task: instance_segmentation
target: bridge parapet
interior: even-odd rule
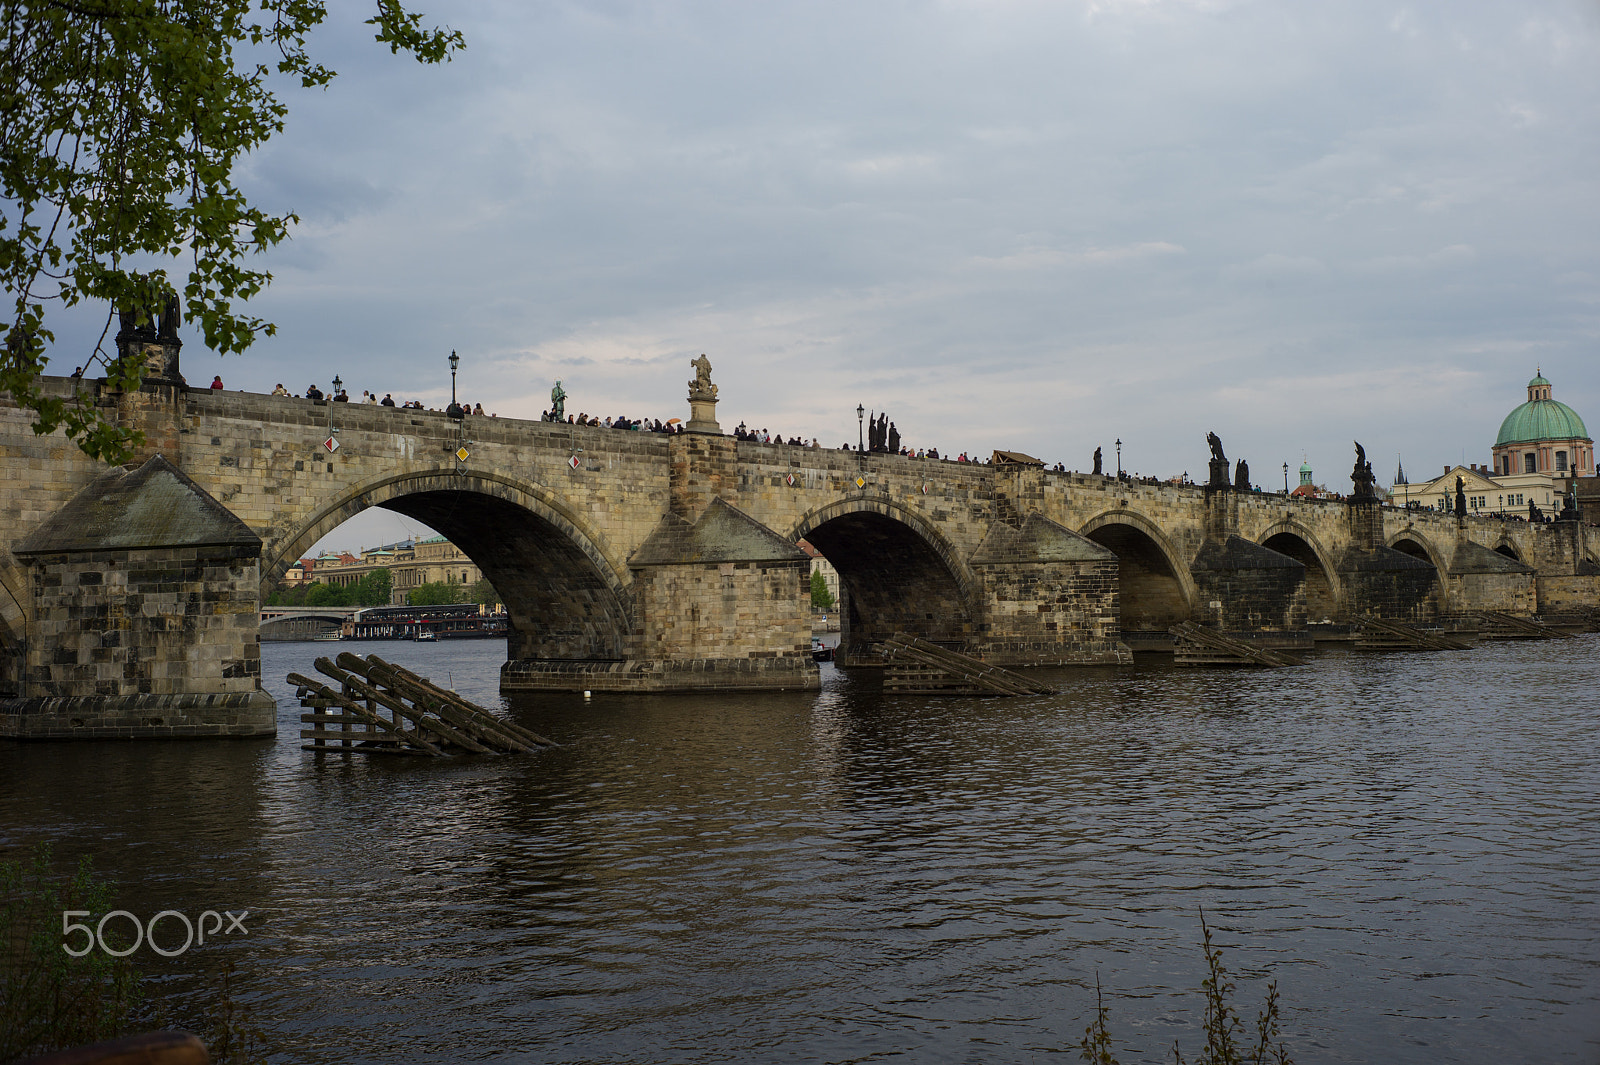
[[[97,383],[49,379],[45,388],[67,396],[76,388],[132,423],[150,422],[154,447],[262,541],[261,589],[324,534],[372,505],[411,516],[459,544],[503,594],[512,616],[508,653],[542,686],[584,687],[809,686],[804,562],[792,543],[804,536],[842,571],[845,642],[865,654],[892,631],[909,631],[1008,663],[1118,661],[1127,630],[1161,633],[1180,619],[1272,632],[1368,609],[1399,616],[1480,605],[1594,603],[1599,569],[1583,528],[1437,514],[1076,473],[739,441],[710,432],[666,435],[501,418],[449,419],[444,413],[154,385],[133,397],[104,393]],[[27,415],[0,398],[0,484],[13,535],[0,545],[0,692],[21,685],[20,661],[38,631],[39,596],[12,545],[50,519],[105,468],[86,459],[62,435],[33,436]]]

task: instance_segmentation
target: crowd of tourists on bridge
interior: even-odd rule
[[[682,432],[683,428],[680,419],[670,419],[666,422],[656,419],[631,419],[625,416],[607,417],[603,419],[581,412],[576,415],[568,415],[565,420],[565,424],[601,428],[671,434]],[[551,410],[546,410],[541,413],[540,421],[549,422],[562,422]]]
[[[344,403],[351,402],[348,392],[342,388],[335,391],[330,398],[314,384],[308,385],[303,396],[291,393],[282,383],[278,383],[271,394],[280,397]],[[397,404],[391,393],[386,393],[381,400],[376,393],[363,390],[362,403],[366,405],[374,405],[399,409],[431,410],[437,412],[437,408],[427,408],[421,401],[412,400]],[[463,403],[462,408],[468,415],[498,418],[497,413],[486,413],[481,404]],[[216,377],[211,387],[218,390],[222,387],[220,377]]]
[[[541,411],[540,421],[588,427],[670,434],[682,433],[686,430],[680,419],[636,419],[620,415],[601,418],[583,412],[563,418],[552,409]],[[903,443],[893,425],[885,420],[881,426],[874,420],[873,447],[862,449],[877,454],[893,454],[912,459],[939,460],[961,464],[990,465],[990,460],[971,456],[965,451],[954,457],[942,456],[937,448],[913,448]],[[751,429],[742,421],[731,433],[739,441],[820,449],[820,442],[815,436],[808,440],[797,435],[786,438],[765,428]],[[1166,479],[1125,471],[1102,475],[1123,483],[1152,486],[1173,485],[1186,486],[1195,484],[1186,473]],[[340,388],[330,397],[314,384],[307,385],[303,396],[293,394],[280,382],[271,393],[275,396],[344,403],[351,402],[348,392]],[[438,411],[415,399],[398,404],[389,392],[381,398],[374,392],[363,390],[361,403],[393,408]],[[1529,513],[1501,512],[1492,515],[1503,520],[1541,522],[1553,521],[1557,518],[1531,506]],[[461,404],[467,415],[497,418],[496,413],[489,413],[479,404]],[[1344,497],[1336,492],[1320,497],[1331,502],[1343,501]],[[209,387],[214,391],[224,389],[218,374]],[[1072,472],[1059,462],[1050,468],[1057,473]],[[839,447],[840,451],[854,451],[856,447],[847,441]],[[1411,502],[1411,509],[1430,510],[1434,507]]]

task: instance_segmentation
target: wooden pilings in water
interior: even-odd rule
[[[1354,646],[1362,650],[1428,650],[1465,650],[1472,646],[1472,640],[1465,636],[1441,632],[1429,632],[1391,620],[1368,615],[1361,618],[1356,624],[1361,633]]]
[[[347,652],[339,655],[336,663],[326,657],[315,660],[316,671],[339,683],[337,688],[294,672],[286,678],[297,686],[302,705],[313,711],[302,715],[301,739],[313,741],[304,749],[440,757],[458,753],[527,753],[556,744],[373,654],[365,658]]]
[[[1245,641],[1190,622],[1183,622],[1168,630],[1177,640],[1173,658],[1176,665],[1213,665],[1279,667],[1305,664],[1301,659],[1271,649],[1260,647]]]
[[[1573,637],[1571,633],[1542,622],[1497,611],[1482,610],[1472,612],[1480,621],[1480,633],[1484,638],[1499,639],[1564,639]]]
[[[897,632],[882,644],[886,665],[883,684],[884,691],[900,694],[940,694],[997,696],[1012,695],[1053,694],[1056,689],[1036,682],[1022,675],[945,648],[921,638]]]

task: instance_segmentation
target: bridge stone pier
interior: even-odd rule
[[[1190,619],[1238,633],[1291,633],[1365,612],[1409,620],[1482,607],[1523,613],[1593,607],[1600,599],[1594,541],[1579,521],[1537,525],[1191,486],[1147,485],[1102,476],[742,442],[717,431],[714,391],[695,395],[694,431],[669,435],[483,417],[185,388],[176,372],[175,341],[131,338],[159,350],[161,370],[135,395],[114,394],[101,383],[46,379],[47,389],[94,404],[147,433],[147,445],[128,468],[94,464],[61,435],[33,435],[29,414],[0,401],[0,734],[23,736],[270,734],[272,703],[260,690],[259,612],[263,592],[319,538],[364,509],[381,506],[425,523],[457,543],[499,590],[511,619],[503,689],[671,691],[816,688],[820,676],[809,655],[808,540],[840,570],[843,664],[872,665],[886,636],[905,630],[1005,665],[1127,663],[1129,641]]]

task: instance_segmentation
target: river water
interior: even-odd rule
[[[119,903],[134,914],[248,910],[246,928],[166,960],[143,948],[135,957],[180,1022],[202,1007],[225,960],[238,964],[235,989],[284,1062],[1022,1062],[1071,1060],[1102,985],[1123,1062],[1170,1060],[1173,1040],[1198,1055],[1201,907],[1238,979],[1241,1011],[1253,1017],[1269,978],[1281,986],[1284,1036],[1299,1063],[1599,1062],[1600,1047],[1600,638],[1554,643],[1497,643],[1461,654],[1320,654],[1299,670],[1181,670],[1155,663],[1048,673],[1061,695],[1015,699],[884,697],[873,675],[824,667],[824,691],[753,696],[516,696],[508,712],[564,746],[538,755],[429,760],[309,754],[298,747],[299,708],[283,677],[330,650],[330,644],[264,644],[264,671],[281,713],[277,740],[0,745],[0,839],[8,856],[41,839],[119,879]],[[361,644],[494,707],[504,641]]]

